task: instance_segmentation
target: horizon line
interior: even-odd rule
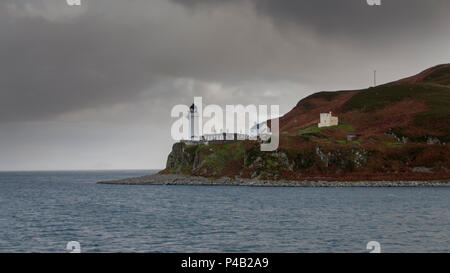
[[[0,170],[0,174],[2,172],[70,172],[70,171],[74,172],[78,172],[85,171],[83,172],[96,171],[157,171],[164,170],[160,168],[158,169],[56,169],[58,170],[52,169],[40,169],[18,170],[20,169],[14,170]]]

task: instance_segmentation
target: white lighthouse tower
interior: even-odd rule
[[[190,124],[190,137],[192,141],[197,141],[200,139],[199,132],[199,115],[197,107],[194,103],[190,106],[189,118]]]

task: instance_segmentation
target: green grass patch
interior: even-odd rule
[[[327,91],[323,91],[314,94],[310,96],[310,98],[323,99],[329,101],[333,100],[337,96],[343,92],[346,92],[344,91],[339,91],[331,92]]]
[[[386,142],[384,143],[387,147],[392,148],[400,148],[404,147],[405,143],[401,142]]]
[[[232,142],[223,144],[209,145],[201,148],[208,154],[205,160],[205,164],[208,168],[213,170],[217,173],[220,173],[226,166],[230,162],[242,159],[244,158],[245,150],[244,142],[240,141]]]
[[[320,128],[316,125],[314,125],[309,127],[308,127],[299,131],[297,134],[297,135],[312,134],[317,133],[323,130],[325,128]]]
[[[344,131],[351,132],[355,131],[354,127],[351,125],[345,124],[341,124],[343,125],[339,125],[335,127]]]
[[[313,125],[297,132],[295,135],[301,135],[316,134],[325,130],[334,130],[339,129],[347,132],[351,132],[354,131],[354,127],[352,125],[344,124],[340,124],[342,125],[327,127],[323,127],[319,128],[318,125]]]
[[[188,153],[193,154],[195,153],[198,147],[195,145],[185,145],[184,147],[184,151]]]
[[[437,86],[428,84],[400,84],[390,84],[364,90],[355,95],[343,105],[343,111],[352,111],[356,110],[364,112],[368,112],[382,109],[389,105],[403,100],[409,98],[423,100],[430,106],[430,111],[424,113],[425,116],[434,118],[448,116],[450,107],[450,87]]]
[[[442,68],[438,69],[429,75],[425,78],[425,82],[426,82],[443,85],[450,85],[450,67],[446,67],[448,68]]]

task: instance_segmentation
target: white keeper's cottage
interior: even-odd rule
[[[332,112],[331,111],[328,113],[321,113],[320,116],[320,121],[318,125],[319,128],[326,127],[337,126],[339,122],[338,119],[338,117],[334,116],[332,116]]]

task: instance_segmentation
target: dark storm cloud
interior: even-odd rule
[[[100,19],[90,14],[68,19],[64,21],[53,21],[52,16],[60,11],[44,11],[40,14],[28,13],[20,5],[16,10],[6,9],[7,3],[2,2],[0,20],[1,29],[0,58],[0,119],[22,120],[44,117],[85,107],[111,103],[126,99],[145,88],[152,82],[152,75],[140,48],[141,43],[127,43],[126,39],[135,39],[140,37],[130,33],[127,29],[111,22],[110,18]],[[58,6],[63,11],[69,7]]]
[[[292,23],[303,24],[311,27],[321,33],[327,34],[336,33],[342,33],[357,38],[362,36],[367,37],[384,33],[391,33],[398,30],[407,31],[419,31],[425,28],[431,27],[436,21],[442,19],[436,15],[441,14],[443,10],[450,11],[450,2],[445,0],[428,1],[418,0],[383,0],[382,5],[377,7],[369,6],[365,0],[352,0],[330,1],[326,0],[304,1],[298,1],[280,0],[276,1],[266,0],[255,0],[255,6],[260,12],[273,18],[276,22],[285,23]],[[378,40],[383,37],[376,36]],[[401,35],[401,32],[396,34]]]
[[[155,91],[154,86],[169,79],[188,78],[234,86],[248,81],[257,83],[287,81],[313,85],[320,80],[315,79],[318,72],[325,74],[339,67],[338,63],[356,61],[381,46],[387,58],[390,50],[399,50],[413,40],[432,41],[443,26],[447,27],[450,2],[443,0],[427,1],[409,0],[383,1],[382,7],[370,7],[362,0],[333,1],[241,0],[113,1],[109,0],[83,1],[82,7],[68,7],[63,0],[19,0],[0,2],[0,121],[44,119],[67,112],[136,100],[142,92],[154,92],[155,97],[169,99],[181,94],[168,85]],[[327,79],[338,81],[341,75]]]
[[[149,1],[139,0],[130,2],[106,0],[84,1],[81,7],[68,7],[64,1],[46,0],[28,1],[27,0],[0,2],[0,60],[0,121],[14,121],[46,119],[62,113],[135,100],[144,91],[156,92],[155,98],[170,98],[179,96],[169,83],[165,91],[151,89],[158,83],[167,79],[190,78],[209,81],[230,83],[257,78],[276,79],[295,74],[288,71],[291,66],[286,56],[268,56],[267,52],[276,51],[278,37],[276,33],[268,33],[261,25],[251,10],[240,11],[240,7],[217,10],[212,13],[193,14],[169,1]],[[260,43],[254,47],[255,39]]]
[[[48,118],[61,113],[120,102],[129,101],[162,79],[190,77],[223,80],[235,77],[244,71],[251,71],[259,60],[260,55],[259,50],[252,50],[250,39],[238,39],[230,27],[221,23],[227,18],[220,12],[216,17],[221,18],[217,26],[207,26],[207,18],[187,15],[184,9],[165,1],[83,1],[82,7],[68,7],[63,1],[41,0],[31,2],[25,0],[16,2],[0,2],[0,33],[2,42],[0,44],[0,120],[22,120]],[[169,98],[177,95],[171,89],[156,95]],[[248,57],[236,59],[236,53]]]
[[[450,10],[450,1],[444,0],[429,1],[419,0],[382,0],[382,6],[369,6],[366,0],[342,0],[336,1],[322,0],[209,0],[172,0],[178,3],[190,7],[206,6],[204,7],[218,6],[226,4],[237,4],[244,2],[250,2],[260,14],[269,18],[277,25],[283,28],[292,25],[301,25],[312,29],[322,35],[342,35],[350,39],[364,40],[364,42],[385,41],[392,35],[403,35],[407,32],[415,32],[421,35],[427,30],[433,30],[437,23],[443,19]]]

